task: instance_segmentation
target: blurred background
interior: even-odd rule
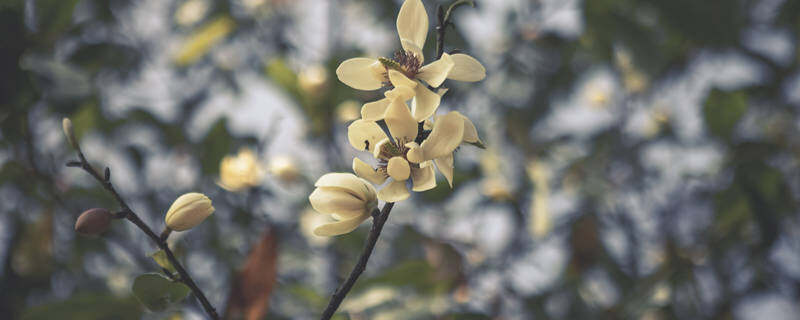
[[[439,112],[456,109],[472,119],[488,149],[461,147],[456,154],[455,187],[451,190],[441,175],[438,187],[395,206],[366,271],[342,306],[338,319],[796,319],[800,313],[800,129],[800,2],[791,0],[530,0],[476,0],[476,8],[459,7],[447,35],[444,49],[465,51],[486,65],[488,77],[479,83],[444,82],[449,89]],[[353,156],[371,159],[348,144],[345,127],[359,116],[360,104],[380,98],[380,92],[355,91],[337,81],[334,70],[341,61],[356,56],[388,56],[400,47],[394,23],[401,1],[275,0],[1,0],[0,5],[0,299],[0,314],[9,319],[203,319],[205,314],[193,297],[158,312],[147,311],[130,292],[134,277],[161,269],[149,256],[157,247],[130,223],[118,220],[104,237],[88,238],[74,234],[74,222],[81,211],[98,206],[119,210],[112,197],[83,171],[63,165],[76,157],[63,136],[60,119],[70,116],[86,156],[98,167],[110,166],[112,181],[129,204],[153,229],[162,230],[165,211],[178,195],[193,191],[207,194],[217,211],[198,228],[172,235],[170,244],[216,308],[232,319],[315,319],[355,262],[368,232],[369,222],[351,234],[327,239],[310,234],[323,216],[309,209],[307,197],[315,180],[328,171],[349,171]],[[243,148],[253,150],[266,175],[254,185],[234,192],[220,187],[220,162]],[[436,6],[449,1],[424,0],[433,28]],[[433,57],[434,32],[424,48]]]

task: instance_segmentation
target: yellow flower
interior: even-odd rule
[[[375,189],[370,183],[352,174],[346,173],[329,173],[322,176],[315,184],[316,188],[308,198],[314,210],[324,214],[330,214],[337,222],[325,224],[314,229],[314,234],[318,236],[334,236],[351,232],[370,216],[371,212],[377,207],[377,201]]]
[[[220,163],[220,179],[217,184],[228,191],[239,191],[259,184],[264,174],[264,170],[259,163],[255,154],[250,148],[241,148],[236,156],[225,156]]]
[[[200,193],[187,193],[176,199],[169,209],[165,217],[165,221],[168,228],[175,231],[182,231],[190,229],[198,225],[214,212],[214,208],[210,199],[206,196]]]
[[[441,96],[430,90],[419,79],[434,87],[439,87],[445,79],[474,82],[485,78],[485,69],[477,60],[466,54],[445,54],[438,60],[423,66],[424,58],[422,51],[426,38],[429,24],[425,8],[420,0],[405,0],[397,16],[397,29],[402,48],[391,58],[352,58],[341,63],[336,71],[338,79],[352,88],[363,90],[376,90],[383,87],[394,88],[385,93],[386,98],[365,104],[361,111],[364,120],[377,120],[382,119],[392,100],[396,98],[406,101],[413,98],[412,103],[414,118],[420,121],[433,115],[439,104]]]
[[[412,191],[420,192],[432,189],[436,184],[433,162],[437,165],[452,187],[453,163],[452,153],[462,142],[479,143],[477,132],[472,122],[458,112],[452,112],[437,118],[430,130],[420,129],[407,106],[398,99],[394,99],[387,109],[385,119],[391,140],[375,122],[362,119],[357,120],[348,127],[348,140],[355,149],[371,151],[379,163],[376,170],[358,158],[354,159],[353,170],[357,175],[377,185],[383,184],[389,177],[392,181],[378,192],[378,198],[387,202],[395,202],[407,199],[410,195],[405,183],[408,179],[412,179]]]
[[[279,179],[284,182],[295,182],[300,175],[300,173],[295,163],[295,160],[288,156],[283,155],[279,155],[271,158],[268,165],[268,169],[271,174],[275,176]]]

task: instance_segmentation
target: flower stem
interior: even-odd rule
[[[166,237],[162,238],[158,235],[148,226],[141,219],[137,214],[133,212],[115,189],[110,180],[105,178],[110,176],[110,169],[106,168],[103,176],[87,161],[80,147],[76,142],[74,146],[78,154],[80,161],[79,167],[92,176],[114,197],[122,209],[120,213],[129,221],[135,225],[150,238],[154,241],[159,248],[164,251],[168,259],[180,276],[177,280],[188,286],[194,295],[199,301],[204,309],[211,319],[217,320],[219,317],[214,308],[200,289],[167,245]]]
[[[331,318],[353,286],[358,278],[365,270],[369,259],[385,223],[393,207],[394,203],[386,203],[378,215],[373,215],[373,223],[366,243],[357,263],[352,270],[344,283],[335,291],[330,300],[320,319],[327,320]]]
[[[438,24],[436,27],[437,36],[436,43],[436,61],[443,55],[444,49],[444,43],[446,30],[447,26],[452,24],[450,21],[452,11],[459,6],[464,4],[468,4],[473,7],[475,6],[473,0],[456,0],[447,7],[446,11],[441,5],[437,7],[437,18]]]

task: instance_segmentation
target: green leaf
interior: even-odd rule
[[[181,283],[174,282],[156,273],[148,273],[138,276],[133,282],[132,290],[137,299],[149,309],[153,311],[163,311],[171,304],[179,301],[186,297],[190,292],[190,288]]]
[[[171,272],[171,273],[175,273],[177,271],[169,260],[166,254],[163,250],[159,250],[149,255],[159,266]]]
[[[713,89],[705,101],[703,110],[705,121],[712,135],[726,140],[730,139],[735,127],[746,111],[748,106],[747,95],[741,91],[728,92],[716,89]]]

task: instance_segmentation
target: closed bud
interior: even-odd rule
[[[210,199],[206,196],[200,193],[188,193],[179,197],[171,206],[166,214],[165,221],[168,228],[175,231],[182,231],[190,229],[198,225],[214,212],[214,208]]]
[[[62,128],[66,138],[69,143],[73,148],[77,148],[76,140],[74,134],[73,126],[71,120],[68,118],[63,118],[62,123]]]
[[[107,209],[99,208],[93,208],[82,213],[78,218],[75,225],[75,231],[80,234],[90,236],[94,236],[99,235],[107,231],[110,226],[112,215]]]

